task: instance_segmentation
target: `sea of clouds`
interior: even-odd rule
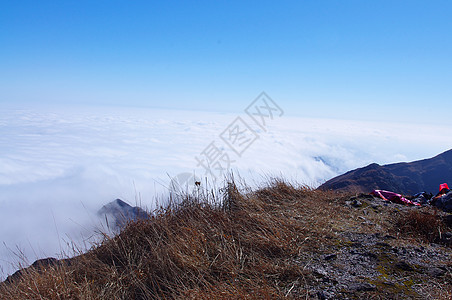
[[[119,197],[133,206],[137,204],[152,210],[157,200],[163,203],[168,194],[171,178],[182,173],[193,173],[205,183],[205,169],[196,161],[213,145],[230,159],[230,170],[247,181],[251,185],[257,185],[270,176],[283,177],[290,181],[315,186],[343,172],[375,162],[380,164],[421,159],[433,156],[449,149],[452,141],[449,127],[438,125],[357,121],[295,117],[275,115],[267,121],[264,129],[245,113],[232,114],[150,109],[110,108],[42,108],[38,109],[0,109],[0,279],[14,271],[18,262],[26,264],[42,257],[71,255],[72,246],[81,249],[88,249],[103,225],[96,212],[105,204]],[[239,154],[233,151],[222,138],[237,116],[254,131],[256,139]],[[214,185],[221,186],[223,178],[218,178]],[[215,181],[210,175],[208,180]]]

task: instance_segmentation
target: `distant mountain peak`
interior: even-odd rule
[[[116,205],[120,207],[131,207],[131,206],[122,200],[118,198],[119,199],[116,199],[108,204],[106,205]]]
[[[148,213],[141,208],[137,206],[133,207],[120,199],[116,199],[103,206],[97,213],[100,217],[106,217],[110,224],[113,224],[113,229],[119,229],[123,227],[130,221],[141,219],[145,219],[149,217]]]

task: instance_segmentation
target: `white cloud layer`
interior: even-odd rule
[[[132,205],[139,203],[152,210],[156,197],[164,197],[171,177],[183,172],[191,172],[203,178],[204,172],[195,159],[212,141],[234,161],[230,167],[250,183],[258,183],[267,175],[281,176],[294,181],[314,186],[345,171],[374,162],[385,163],[414,160],[429,157],[449,149],[452,145],[451,128],[439,125],[383,123],[372,122],[297,118],[283,116],[267,122],[266,132],[259,129],[245,113],[240,115],[247,124],[257,132],[259,138],[239,157],[218,137],[238,115],[181,111],[122,109],[66,109],[56,110],[0,110],[0,264],[3,278],[15,269],[11,264],[17,262],[16,254],[23,252],[30,262],[42,257],[56,256],[67,249],[66,242],[73,241],[83,249],[83,243],[101,224],[95,213],[101,206],[119,197]]]

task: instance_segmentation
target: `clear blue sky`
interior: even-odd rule
[[[240,111],[264,89],[289,113],[304,115],[346,116],[369,114],[382,115],[389,110],[391,118],[433,118],[452,102],[452,1],[346,1],[79,1],[2,1],[0,5],[0,105],[69,104],[123,105],[223,111]]]

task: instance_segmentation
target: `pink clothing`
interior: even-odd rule
[[[407,199],[401,195],[393,192],[382,190],[374,190],[374,191],[370,193],[370,194],[383,199],[383,200],[390,201],[395,203],[413,205],[420,206],[420,204],[415,202],[413,202]]]

